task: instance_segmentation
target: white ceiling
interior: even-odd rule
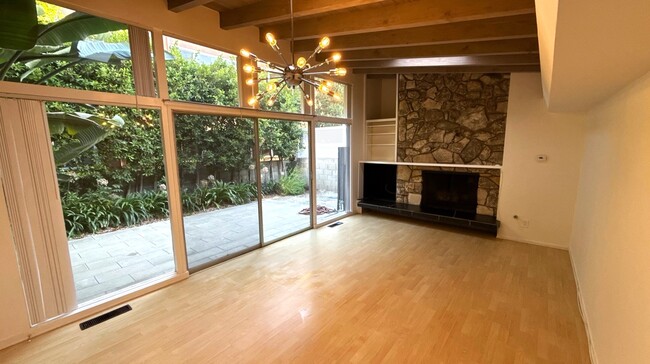
[[[626,85],[650,71],[650,0],[536,0],[540,41],[540,49],[546,101],[551,111],[586,111],[607,98]],[[552,34],[556,35],[553,39],[549,39]]]

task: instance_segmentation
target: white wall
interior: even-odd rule
[[[587,127],[585,153],[580,180],[575,219],[570,251],[593,344],[593,351],[599,363],[650,363],[650,72],[590,112]]]
[[[351,140],[351,201],[352,205],[351,207],[353,212],[360,213],[361,209],[357,205],[357,199],[359,198],[360,172],[360,168],[359,161],[363,160],[365,156],[364,137],[364,131],[365,109],[364,105],[365,95],[365,75],[359,74],[353,74],[351,78],[353,83],[352,94],[352,113]]]
[[[560,114],[547,112],[542,93],[541,75],[537,73],[512,73],[511,78],[506,127],[506,134],[498,214],[501,225],[498,236],[505,239],[567,249],[570,240],[583,146],[585,114]],[[536,155],[544,154],[548,158],[546,162],[536,162]],[[516,214],[520,219],[513,219]],[[527,220],[529,227],[524,227]]]

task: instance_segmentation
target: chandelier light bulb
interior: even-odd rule
[[[319,43],[319,47],[323,49],[328,47],[330,43],[330,38],[326,36],[322,38]]]
[[[271,47],[275,47],[277,45],[277,41],[272,33],[268,32],[270,33],[266,33],[265,38],[267,42]]]
[[[277,53],[284,63],[280,64],[260,58],[246,49],[240,49],[241,57],[251,60],[248,64],[244,63],[242,67],[244,72],[251,75],[245,81],[246,85],[251,86],[254,92],[259,92],[247,100],[251,107],[260,104],[264,99],[268,106],[274,105],[277,100],[278,93],[286,87],[293,89],[299,88],[304,96],[305,104],[311,107],[314,103],[308,92],[316,89],[320,92],[337,100],[342,98],[334,90],[334,84],[329,80],[319,79],[317,75],[345,76],[348,71],[344,68],[333,67],[326,69],[321,69],[326,65],[339,62],[342,58],[341,54],[337,52],[330,54],[328,58],[314,66],[307,63],[324,49],[329,47],[331,42],[330,38],[326,36],[322,37],[314,51],[307,57],[299,57],[295,60],[292,48],[291,57],[288,61],[280,51],[278,41],[273,33],[265,33],[265,40],[273,50]],[[262,87],[260,75],[263,71],[266,75],[266,84]],[[254,89],[258,84],[258,91]],[[305,89],[311,86],[311,90]],[[292,44],[294,39],[292,34]]]
[[[318,89],[323,93],[327,94],[329,92],[329,88],[327,84],[324,82],[323,82],[319,85]]]
[[[332,76],[339,76],[341,77],[346,75],[347,74],[347,70],[344,68],[336,68],[330,70],[329,73]]]

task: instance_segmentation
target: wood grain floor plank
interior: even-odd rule
[[[505,241],[480,235],[371,214],[362,214],[345,219],[340,226],[309,231],[194,274],[189,279],[130,302],[134,310],[82,332],[73,324],[0,351],[0,363],[125,363],[130,362],[175,363],[343,362],[362,363],[378,362],[475,363],[589,363],[587,341],[577,304],[575,285],[567,251]]]

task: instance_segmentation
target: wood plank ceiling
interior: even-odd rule
[[[440,72],[496,72],[539,71],[539,58],[534,0],[294,0],[294,46],[296,52],[311,52],[324,35],[331,37],[331,47],[319,54],[318,59],[323,60],[335,52],[341,52],[343,60],[340,65],[359,73]],[[262,43],[266,33],[271,31],[278,39],[291,40],[289,0],[168,0],[169,10],[179,12],[198,6],[203,6],[220,12],[221,27],[226,30],[249,26],[258,26]]]

